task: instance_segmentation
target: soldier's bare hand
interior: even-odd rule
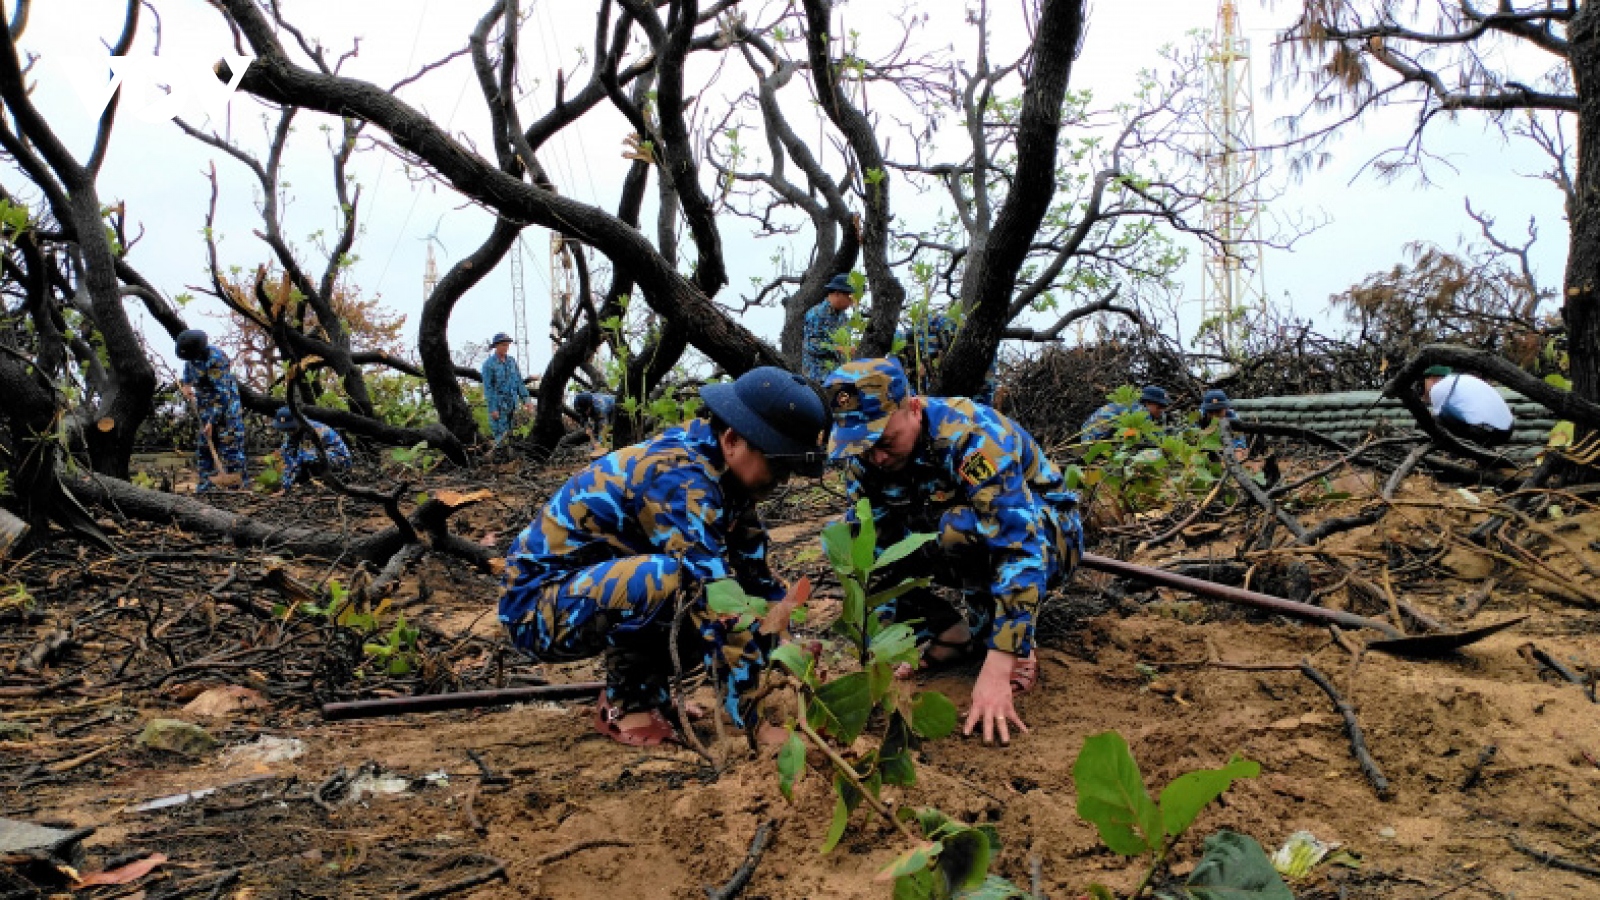
[[[1001,746],[1009,745],[1013,724],[1019,732],[1026,733],[1028,729],[1015,708],[1010,680],[1015,662],[1015,656],[992,650],[987,656],[973,689],[971,706],[964,724],[964,735],[971,736],[975,728],[981,725],[981,737],[986,744],[995,742],[997,734]]]

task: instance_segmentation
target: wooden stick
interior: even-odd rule
[[[1516,835],[1510,835],[1508,839],[1513,848],[1552,868],[1563,870],[1596,878],[1600,878],[1600,869],[1561,858],[1547,852],[1534,849],[1522,843]]]
[[[506,865],[496,860],[490,860],[493,864],[491,868],[483,872],[438,887],[417,891],[404,895],[400,900],[431,900],[467,890],[497,879],[506,880]]]
[[[1336,709],[1344,719],[1347,734],[1350,740],[1353,753],[1364,774],[1374,787],[1380,799],[1388,799],[1391,793],[1390,785],[1368,750],[1362,729],[1354,709],[1338,692],[1326,676],[1314,667],[1308,659],[1303,659],[1299,667],[1302,673],[1321,689],[1334,703]]]

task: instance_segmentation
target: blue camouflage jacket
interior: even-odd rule
[[[1063,475],[1024,429],[993,409],[964,398],[925,398],[924,433],[910,462],[897,473],[871,470],[857,457],[848,459],[843,470],[852,505],[846,517],[854,520],[854,502],[864,496],[872,502],[879,548],[885,548],[914,532],[935,531],[945,546],[978,539],[987,544],[993,569],[990,591],[998,609],[989,647],[1024,657],[1032,652],[1034,612],[1054,573],[1049,546],[1056,538],[1048,518],[1054,509],[1066,510],[1076,503],[1076,495],[1065,489]],[[1081,553],[1081,534],[1073,526],[1067,540]]]
[[[232,373],[230,359],[219,349],[211,346],[205,363],[186,362],[181,378],[184,383],[193,386],[201,424],[222,427],[242,419],[242,409],[237,381]]]
[[[529,398],[529,394],[523,382],[520,370],[514,357],[508,355],[503,362],[492,353],[482,366],[481,371],[484,394],[488,406],[492,409],[503,409],[515,406]]]
[[[850,309],[835,311],[826,299],[805,313],[802,354],[803,360],[803,373],[806,377],[821,382],[834,370],[848,361],[834,340],[834,332],[848,324],[851,314]]]
[[[696,418],[685,427],[670,429],[652,440],[607,454],[574,476],[557,491],[540,514],[514,541],[506,557],[505,600],[536,597],[536,591],[512,589],[536,587],[607,559],[662,553],[679,559],[693,578],[702,583],[734,576],[747,593],[770,600],[782,599],[784,588],[774,579],[767,561],[767,538],[752,501],[727,493],[722,484],[727,466],[708,422]],[[502,620],[517,621],[523,610],[500,609]]]
[[[1085,420],[1081,428],[1083,442],[1089,442],[1106,440],[1113,436],[1115,420],[1126,414],[1143,411],[1149,413],[1140,403],[1129,404],[1107,403],[1096,410]]]
[[[931,391],[943,356],[953,344],[959,331],[957,323],[944,313],[934,313],[922,322],[913,322],[911,326],[897,331],[895,340],[903,346],[897,357],[906,373],[913,392],[926,395]],[[992,402],[997,386],[997,358],[990,366],[983,386],[974,399],[986,405]]]
[[[309,439],[296,442],[292,433],[284,436],[280,451],[284,466],[281,481],[282,488],[286,490],[292,488],[298,479],[300,471],[306,465],[318,460],[316,449],[308,445]],[[336,469],[347,469],[353,463],[349,448],[333,428],[313,420],[308,420],[311,426],[322,439],[330,466]]]

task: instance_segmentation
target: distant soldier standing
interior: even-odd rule
[[[516,360],[507,354],[514,340],[505,333],[497,333],[492,340],[493,354],[484,362],[481,370],[483,389],[487,405],[492,439],[497,443],[510,431],[519,405],[531,408],[530,395],[525,385]]]
[[[836,368],[847,361],[847,355],[838,345],[835,335],[838,330],[847,326],[855,298],[848,274],[841,273],[834,276],[826,285],[826,299],[808,311],[804,319],[804,341],[802,351],[802,371],[805,376],[819,383]]]
[[[243,481],[247,470],[246,439],[238,386],[231,369],[231,361],[222,351],[209,345],[206,333],[196,328],[180,332],[175,341],[175,355],[185,362],[179,388],[198,409],[199,421],[196,446],[196,462],[198,475],[197,494],[216,489],[211,480],[217,472],[211,449],[213,444],[225,472],[238,474]]]

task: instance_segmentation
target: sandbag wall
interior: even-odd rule
[[[1414,420],[1398,400],[1382,399],[1379,391],[1353,391],[1318,395],[1235,399],[1233,405],[1241,418],[1248,421],[1301,427],[1353,446],[1375,431],[1385,435],[1417,433]],[[1532,457],[1544,446],[1556,421],[1546,408],[1502,387],[1499,391],[1511,407],[1515,420],[1511,444],[1507,449],[1512,455]]]

